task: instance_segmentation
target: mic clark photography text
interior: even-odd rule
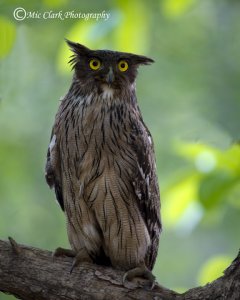
[[[25,20],[26,19],[58,19],[62,20],[69,19],[82,19],[86,21],[90,19],[95,19],[96,21],[101,20],[107,21],[110,17],[110,13],[108,13],[104,11],[97,13],[89,13],[74,11],[75,10],[63,12],[62,10],[58,11],[51,11],[53,10],[43,12],[35,11],[26,11],[23,7],[19,7],[14,10],[13,15],[16,20],[21,21]]]

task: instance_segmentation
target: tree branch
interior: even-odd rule
[[[109,299],[113,300],[118,299],[131,299],[146,300],[150,299],[159,300],[191,300],[202,299],[206,300],[223,299],[240,299],[240,253],[225,272],[223,276],[211,283],[205,286],[192,289],[181,295],[175,292],[159,286],[155,287],[153,291],[148,291],[142,288],[137,288],[136,284],[130,283],[126,286],[122,286],[122,280],[123,272],[118,270],[102,266],[84,263],[74,269],[72,274],[68,273],[71,267],[72,259],[67,257],[52,257],[51,252],[22,245],[17,244],[12,238],[9,242],[0,240],[0,291],[14,295],[22,299],[29,300],[81,300],[94,299],[98,300]]]

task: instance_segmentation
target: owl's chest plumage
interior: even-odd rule
[[[68,104],[63,103],[59,113],[58,131],[60,135],[55,138],[59,140],[64,205],[69,225],[68,226],[69,238],[73,248],[77,249],[82,246],[81,241],[91,239],[91,251],[97,252],[100,244],[108,256],[110,250],[117,254],[116,250],[120,248],[121,239],[116,239],[116,243],[111,243],[112,250],[109,249],[110,245],[107,241],[120,234],[123,229],[129,233],[129,237],[124,242],[136,248],[141,248],[138,253],[145,253],[149,243],[149,237],[145,225],[137,208],[136,196],[131,179],[137,171],[137,167],[134,163],[134,153],[129,146],[134,141],[134,132],[136,125],[134,121],[136,112],[127,110],[126,106],[118,99],[113,100],[109,97],[102,98],[90,96],[82,102],[78,100]],[[118,226],[113,225],[118,221]],[[133,262],[138,258],[134,257]]]
[[[71,170],[76,171],[71,175],[84,182],[91,173],[101,173],[111,168],[116,160],[121,162],[121,157],[132,141],[135,115],[135,110],[129,111],[120,99],[113,99],[108,95],[95,96],[93,94],[83,99],[78,99],[62,107],[62,112],[60,111],[59,123],[60,141],[60,148],[63,153],[63,158],[70,166]]]

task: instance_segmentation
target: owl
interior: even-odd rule
[[[153,144],[151,135],[143,120],[137,101],[136,92],[136,79],[138,66],[151,64],[153,60],[145,56],[108,50],[91,50],[83,45],[66,40],[73,53],[70,62],[74,71],[72,82],[69,90],[61,102],[55,118],[47,154],[46,171],[46,180],[49,186],[55,190],[57,200],[66,216],[68,238],[72,249],[57,248],[55,252],[55,256],[64,255],[73,257],[73,264],[72,268],[82,262],[88,262],[112,266],[125,271],[123,283],[136,277],[145,277],[153,287],[155,279],[151,271],[155,263],[161,230],[160,209],[160,199]]]

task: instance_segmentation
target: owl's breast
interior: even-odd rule
[[[102,176],[111,177],[114,172],[118,178],[123,172],[127,173],[127,177],[131,178],[134,171],[134,154],[131,148],[131,144],[134,138],[134,127],[136,127],[134,120],[136,117],[133,111],[128,111],[127,106],[120,102],[113,102],[111,105],[103,99],[92,103],[89,100],[86,105],[73,106],[67,111],[62,119],[61,128],[61,143],[60,148],[64,162],[64,169],[72,170],[70,175],[84,186],[88,185],[92,181]]]

